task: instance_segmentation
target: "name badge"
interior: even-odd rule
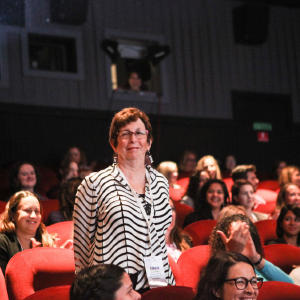
[[[160,287],[167,286],[167,282],[165,276],[162,259],[160,256],[153,256],[151,257],[146,257],[144,258],[145,262],[146,271],[148,279],[149,284],[151,289],[154,288]]]

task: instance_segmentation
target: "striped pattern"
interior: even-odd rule
[[[154,216],[150,227],[150,231],[152,244],[150,249],[150,242],[147,224],[131,192],[130,188],[114,164],[98,173],[92,173],[84,179],[77,192],[74,213],[74,248],[77,271],[86,266],[102,263],[120,265],[130,274],[139,272],[136,289],[148,287],[148,282],[144,266],[143,258],[151,255],[151,247],[154,255],[160,255],[163,260],[165,274],[168,284],[175,284],[173,276],[168,261],[164,235],[171,221],[172,215],[168,200],[169,196],[167,181],[162,175],[150,167],[146,167],[150,173],[150,185],[153,197]],[[151,203],[148,182],[145,189],[145,201]]]

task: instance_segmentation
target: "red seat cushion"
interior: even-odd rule
[[[69,296],[71,285],[65,285],[63,286],[59,286],[47,288],[37,292],[36,293],[29,296],[30,297],[25,298],[25,300],[69,300],[70,298]]]
[[[183,300],[181,299],[188,300],[192,300],[194,296],[194,294],[193,289],[187,287],[179,286],[165,286],[167,287],[156,288],[146,292],[146,293],[142,294],[141,300]]]
[[[264,282],[262,287],[259,291],[258,300],[271,300],[269,299],[276,300],[299,300],[300,298],[300,286],[298,286],[294,284],[282,282],[272,281],[267,281],[269,282]]]

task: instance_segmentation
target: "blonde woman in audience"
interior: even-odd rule
[[[6,267],[10,259],[16,254],[21,251],[28,249],[42,246],[43,247],[56,247],[56,235],[51,235],[47,233],[45,225],[41,222],[42,218],[42,208],[40,200],[36,194],[26,191],[22,191],[16,193],[12,196],[7,204],[4,212],[0,217],[1,222],[0,245],[0,264],[3,274],[5,274]],[[61,247],[71,249],[73,242],[69,240]]]
[[[176,212],[175,207],[173,201],[169,198],[169,203],[172,209],[172,221],[165,234],[165,238],[168,254],[173,258],[176,263],[179,257],[180,257],[181,253],[190,248],[191,244],[191,239],[187,236],[182,234],[181,229],[177,226],[176,217]]]
[[[203,157],[198,161],[197,165],[196,170],[203,170],[201,169],[207,170],[211,179],[222,179],[221,172],[218,164],[214,157],[210,155],[208,155]]]
[[[246,215],[246,211],[244,207],[240,205],[230,205],[225,207],[220,211],[220,212],[218,216],[217,221],[219,221],[224,218],[228,216],[235,215],[235,214],[239,214]]]
[[[288,183],[292,183],[298,185],[296,186],[300,187],[300,174],[299,167],[297,166],[291,165],[293,166],[288,166],[282,169],[281,173],[279,177],[279,183],[280,187]]]
[[[169,187],[177,189],[181,189],[181,186],[177,185],[179,184],[176,184],[178,176],[178,169],[177,164],[171,161],[166,161],[161,163],[160,163],[157,168],[157,171],[165,176],[169,183]]]

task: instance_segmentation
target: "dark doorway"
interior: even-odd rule
[[[232,91],[233,114],[235,122],[238,157],[239,164],[256,164],[258,171],[263,171],[270,172],[276,159],[281,159],[293,162],[292,151],[288,151],[292,146],[290,143],[292,121],[291,96],[287,95]],[[269,138],[269,142],[258,142],[258,131],[253,128],[254,122],[266,122],[272,124],[272,130],[268,132]]]

